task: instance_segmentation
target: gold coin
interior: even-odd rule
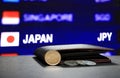
[[[61,56],[59,52],[57,51],[52,50],[47,52],[46,52],[45,56],[44,59],[45,57],[45,62],[49,65],[58,65],[59,64],[61,60]]]

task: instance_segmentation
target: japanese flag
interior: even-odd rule
[[[2,24],[5,25],[16,25],[20,23],[20,15],[18,11],[3,11],[2,16]]]
[[[19,46],[19,32],[2,32],[1,35],[1,47],[6,47],[15,46]]]

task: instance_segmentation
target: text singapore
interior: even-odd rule
[[[23,15],[24,22],[49,22],[53,21],[60,22],[65,22],[63,21],[68,22],[72,22],[73,20],[73,14],[72,13],[68,13],[60,14],[61,13],[56,14],[52,13],[54,14],[41,14],[43,13],[37,14],[27,14],[27,13]]]
[[[52,43],[53,41],[53,34],[26,34],[24,39],[23,40],[23,44],[31,44],[44,43]]]

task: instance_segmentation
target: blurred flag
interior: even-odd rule
[[[2,24],[5,25],[16,25],[20,23],[20,16],[19,11],[4,11],[2,14]]]
[[[19,46],[19,32],[2,32],[1,35],[1,47],[6,47],[15,46]]]
[[[18,56],[18,53],[2,53],[0,56],[13,56],[11,57],[15,56]]]
[[[10,2],[17,3],[21,0],[3,0],[3,2]]]

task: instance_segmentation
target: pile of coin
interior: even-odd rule
[[[96,63],[92,61],[88,60],[67,60],[63,62],[65,65],[70,66],[76,66],[80,65],[85,66],[92,66],[96,65]]]

